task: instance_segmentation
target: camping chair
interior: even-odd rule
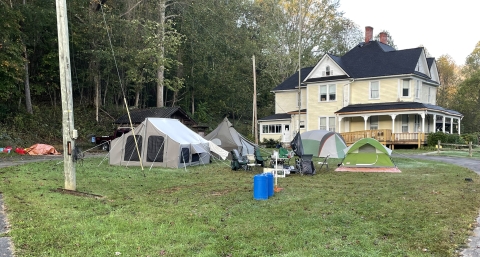
[[[231,152],[232,157],[231,166],[232,170],[237,170],[241,169],[248,170],[248,164],[249,162],[246,156],[241,156],[237,149],[233,149]]]
[[[300,174],[305,175],[314,175],[316,171],[312,160],[313,159],[313,155],[311,154],[305,154],[296,159],[296,168]]]
[[[264,167],[265,160],[261,155],[260,150],[257,148],[256,147],[254,152],[255,154],[255,163],[261,166],[262,167]]]
[[[328,163],[328,159],[330,155],[327,155],[324,159],[324,160],[317,163],[320,165],[321,165],[319,169],[320,171],[325,164],[327,170],[327,172],[329,168]]]

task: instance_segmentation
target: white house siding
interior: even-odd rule
[[[349,82],[347,81],[340,82],[330,82],[310,84],[308,86],[308,100],[307,113],[308,111],[307,119],[308,123],[306,127],[307,131],[319,129],[319,117],[336,117],[335,112],[343,107],[343,95],[344,93],[343,86]],[[320,101],[320,86],[325,85],[331,85],[336,84],[336,96],[334,101],[330,101],[324,102]],[[335,120],[335,125],[336,131],[338,131],[338,120]]]
[[[298,110],[298,105],[297,98],[298,92],[297,90],[293,90],[291,91],[279,91],[275,93],[275,112],[276,114],[281,113],[285,113],[293,111]],[[301,92],[302,98],[302,104],[301,109],[305,109],[306,107],[305,98],[306,100],[306,89],[302,88]]]

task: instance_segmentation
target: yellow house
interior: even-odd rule
[[[298,72],[273,89],[275,96],[275,114],[259,119],[260,139],[274,139],[286,143],[290,142],[295,133],[318,129],[334,131],[341,133],[348,145],[363,137],[373,137],[386,145],[392,146],[401,144],[416,145],[425,144],[428,133],[438,131],[449,133],[460,133],[462,114],[436,105],[436,91],[440,85],[438,72],[434,58],[427,58],[423,47],[401,50],[397,50],[387,44],[387,33],[380,33],[380,41],[372,40],[373,27],[366,27],[365,42],[360,43],[341,57],[327,54],[322,57],[315,67],[304,68],[300,70],[300,82]],[[301,104],[299,108],[299,93]],[[298,84],[302,84],[299,91]]]

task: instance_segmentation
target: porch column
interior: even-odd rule
[[[341,133],[341,122],[343,119],[343,117],[339,116],[338,117],[338,133]]]
[[[367,130],[367,123],[369,116],[363,116],[364,120],[364,130]]]
[[[458,134],[460,135],[461,134],[460,130],[460,126],[461,120],[462,119],[458,118]]]
[[[451,117],[450,120],[451,124],[450,127],[450,134],[453,134],[453,117]]]
[[[390,115],[392,119],[392,134],[395,133],[395,119],[397,115],[395,114],[391,114],[393,115]]]
[[[422,131],[420,132],[425,133],[425,113],[421,113],[422,121]]]
[[[442,131],[443,133],[447,132],[445,130],[445,120],[446,120],[445,116],[442,116],[442,120],[443,124]]]
[[[433,130],[434,133],[437,132],[436,125],[436,114],[434,114],[433,117],[433,122],[434,132]]]

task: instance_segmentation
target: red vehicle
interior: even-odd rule
[[[112,140],[123,135],[123,134],[128,132],[132,129],[128,127],[119,127],[114,131],[113,135],[109,136],[93,136],[92,139],[92,143],[94,143],[97,145],[99,145],[102,150],[109,151],[110,147],[110,144]]]

